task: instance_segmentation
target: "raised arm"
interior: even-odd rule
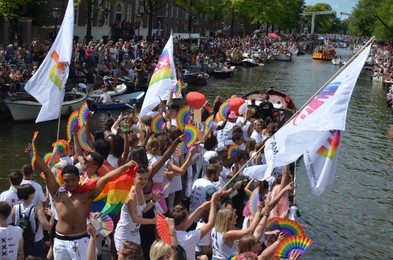
[[[51,194],[54,199],[56,197],[54,196],[57,191],[59,187],[59,185],[56,180],[53,174],[49,168],[38,153],[37,151],[37,156],[36,163],[38,166],[43,172],[45,177],[45,181],[48,188],[49,193]],[[32,147],[28,146],[27,150],[32,149],[30,148]]]
[[[223,238],[224,242],[229,241],[233,241],[239,239],[243,236],[247,234],[251,234],[254,231],[258,224],[261,218],[262,205],[260,201],[258,204],[258,209],[254,216],[254,217],[251,223],[248,228],[241,230],[231,230],[227,232],[223,235]]]
[[[190,166],[194,163],[195,163],[198,158],[198,157],[194,160],[192,160],[192,159],[196,152],[195,147],[193,147],[188,154],[186,160],[180,167],[176,165],[171,162],[168,163],[168,169],[173,171],[178,175],[183,175]]]
[[[165,152],[163,156],[152,165],[152,168],[151,175],[153,175],[158,172],[173,153],[175,151],[176,147],[180,142],[181,141],[181,137],[178,137],[173,141],[171,145]]]
[[[258,258],[258,260],[268,260],[272,259],[272,258],[274,254],[275,250],[282,240],[286,237],[285,233],[281,232],[280,233],[278,239],[272,244],[266,248],[263,252]]]
[[[221,193],[222,192],[218,191],[214,193],[213,194],[211,200],[209,215],[208,222],[204,225],[200,227],[200,231],[201,233],[200,238],[203,238],[213,227],[215,223],[216,214],[217,210],[216,211],[217,204],[220,204],[221,202]]]
[[[206,201],[191,213],[189,215],[187,220],[186,227],[188,229],[196,218],[205,210],[208,209],[211,203],[211,201]]]

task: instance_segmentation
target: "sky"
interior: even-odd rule
[[[338,17],[340,17],[340,12],[352,13],[353,8],[354,8],[358,1],[359,0],[305,0],[306,5],[314,5],[318,3],[326,3],[330,5],[335,12],[336,10],[337,16]],[[347,17],[342,17],[345,18]]]

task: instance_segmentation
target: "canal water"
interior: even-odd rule
[[[343,134],[335,182],[321,197],[314,197],[311,193],[310,187],[302,160],[299,160],[297,168],[297,202],[302,216],[297,220],[304,225],[306,234],[315,242],[302,259],[393,259],[392,243],[393,189],[392,171],[393,161],[393,124],[392,117],[386,105],[386,95],[381,86],[370,81],[370,71],[362,71],[352,96],[347,116],[346,130]],[[340,68],[328,62],[314,61],[309,55],[295,57],[292,62],[276,62],[267,64],[260,68],[238,68],[233,79],[221,80],[209,79],[209,86],[189,89],[203,92],[211,101],[217,94],[227,98],[233,94],[242,95],[251,91],[273,87],[291,96],[298,108],[300,107]],[[6,175],[11,171],[30,161],[28,155],[24,153],[24,148],[31,139],[34,130],[38,130],[37,146],[42,153],[51,151],[51,143],[56,137],[57,121],[37,124],[29,123],[15,123],[9,121],[0,123],[0,188],[4,191],[8,186]],[[93,128],[101,128],[106,114],[93,114]],[[353,53],[346,49],[338,50],[346,61]],[[65,138],[65,119],[61,123],[61,138]]]

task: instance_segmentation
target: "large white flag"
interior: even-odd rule
[[[333,184],[335,176],[337,163],[338,154],[341,138],[341,130],[333,130],[331,131],[324,131],[314,144],[311,145],[307,150],[304,155],[304,161],[312,190],[312,193],[316,196],[320,196],[324,192],[326,188]]]
[[[158,106],[161,101],[168,99],[170,90],[172,88],[177,84],[175,64],[173,54],[173,39],[172,34],[166,44],[159,59],[153,74],[150,81],[142,107],[140,112],[140,116],[144,116],[150,112],[156,107]]]
[[[370,52],[371,44],[362,51],[356,59],[352,62],[334,79],[316,95],[314,99],[309,102],[295,117],[273,135],[265,144],[265,154],[268,167],[267,171],[270,174],[275,167],[286,165],[295,161],[311,147],[324,133],[324,131],[335,130],[345,130],[345,125],[346,117],[349,101],[357,79]]]
[[[72,53],[74,21],[74,0],[69,0],[63,21],[56,38],[52,46],[38,70],[27,83],[25,87],[26,91],[32,95],[42,106],[39,114],[36,120],[36,123],[49,120],[57,119],[60,113],[60,109],[62,105],[64,96],[64,86],[67,80],[69,72],[69,66],[71,59]]]
[[[266,171],[267,167],[266,163],[262,165],[258,165],[247,167],[243,170],[243,175],[247,176],[247,177],[256,179],[257,180],[262,181],[267,179],[272,175]]]

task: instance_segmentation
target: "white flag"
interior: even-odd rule
[[[308,176],[312,190],[312,193],[316,196],[320,196],[325,190],[329,186],[333,184],[336,170],[338,154],[341,137],[341,130],[334,130],[332,131],[324,131],[314,144],[311,145],[307,150],[304,155],[304,160]]]
[[[64,96],[64,86],[67,80],[69,72],[69,65],[71,60],[73,43],[74,15],[74,0],[69,0],[63,21],[56,38],[52,46],[38,70],[27,83],[25,87],[26,91],[32,95],[42,106],[35,123],[56,119],[60,116],[60,109],[62,105]]]
[[[156,107],[157,107],[162,100],[167,100],[169,96],[170,89],[174,87],[177,83],[175,65],[173,55],[173,39],[172,34],[166,44],[159,59],[153,74],[150,80],[147,92],[140,112],[140,116],[144,116],[150,112]]]
[[[267,165],[263,164],[264,165],[259,165],[247,167],[243,170],[243,175],[250,177],[248,178],[253,178],[259,181],[262,181],[267,179],[272,175],[266,171],[267,167]]]
[[[323,135],[324,131],[335,130],[345,130],[345,122],[349,101],[357,79],[370,52],[371,44],[362,51],[356,59],[352,62],[334,79],[316,95],[314,99],[309,102],[295,117],[273,135],[265,144],[265,154],[268,167],[267,171],[270,173],[276,167],[285,165],[296,161],[313,144]]]

